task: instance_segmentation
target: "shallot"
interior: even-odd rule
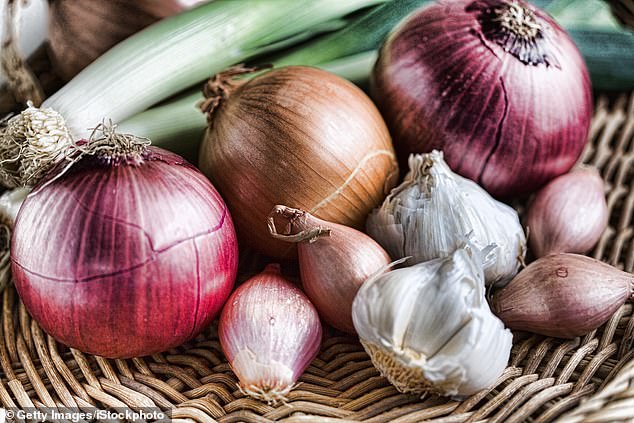
[[[387,270],[391,258],[373,239],[363,233],[352,228],[319,219],[306,212],[279,205],[274,207],[269,217],[269,230],[274,238],[298,244],[299,265],[303,289],[316,307],[323,319],[332,326],[346,332],[355,333],[351,315],[352,303],[359,288],[367,279],[383,270]],[[285,221],[284,231],[277,231],[276,220]]]
[[[271,403],[285,401],[287,394],[295,385],[299,377],[318,353],[321,341],[322,330],[317,311],[302,291],[281,275],[280,266],[276,264],[270,264],[262,272],[243,283],[230,297],[220,316],[218,332],[222,348],[232,368],[240,381],[240,389],[249,396]]]
[[[598,241],[607,226],[609,213],[605,197],[605,188],[601,177],[595,168],[581,168],[556,178],[538,192],[528,209],[527,224],[530,232],[529,243],[533,253],[538,257],[563,252],[584,254],[590,251]]]
[[[600,261],[582,255],[563,253],[543,257],[532,263],[515,277],[509,284],[495,295],[492,302],[492,309],[509,328],[527,331],[549,336],[564,338],[571,338],[585,335],[605,323],[619,307],[632,297],[634,290],[634,275],[627,273]]]

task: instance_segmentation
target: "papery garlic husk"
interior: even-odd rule
[[[605,196],[605,189],[603,180],[596,168],[578,168],[567,174],[555,178],[538,192],[527,211],[527,224],[530,232],[529,243],[532,251],[536,257],[542,257],[550,254],[563,253],[577,253],[584,254],[590,251],[599,240],[608,224],[609,212]]]
[[[280,266],[276,264],[266,266],[264,271],[245,282],[236,289],[227,302],[220,316],[218,332],[222,349],[238,379],[240,390],[253,398],[273,404],[286,401],[286,396],[295,385],[298,379],[318,353],[321,342],[322,330],[317,311],[302,291],[281,275]]]
[[[420,394],[428,392],[457,397],[464,397],[494,384],[507,365],[512,344],[512,334],[490,310],[485,297],[481,254],[474,248],[458,248],[448,257],[433,260],[373,277],[364,283],[353,302],[353,322],[362,343],[377,368],[399,391]]]
[[[428,154],[410,156],[409,161],[410,170],[401,185],[393,189],[382,205],[370,214],[366,224],[368,233],[384,247],[393,259],[412,257],[409,263],[417,263],[448,256],[468,237],[475,246],[481,249],[492,244],[496,246],[492,252],[496,257],[484,268],[486,284],[501,286],[510,281],[518,271],[526,250],[526,239],[516,210],[494,199],[482,188],[472,181],[453,173],[445,161],[441,152],[435,150]]]

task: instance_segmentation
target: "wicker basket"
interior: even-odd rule
[[[88,355],[59,345],[30,318],[14,289],[10,287],[2,295],[0,350],[0,401],[3,407],[14,410],[122,410],[161,410],[174,421],[225,422],[349,422],[354,421],[408,423],[424,421],[445,422],[601,422],[634,421],[634,311],[632,302],[624,304],[604,326],[580,339],[565,341],[517,332],[509,366],[494,387],[460,402],[434,396],[422,398],[398,393],[376,370],[356,338],[327,331],[320,353],[301,378],[301,384],[289,394],[289,403],[272,406],[245,397],[237,387],[237,381],[223,355],[213,326],[192,342],[165,353],[129,360],[110,360]],[[610,223],[592,255],[629,272],[634,272],[634,95],[615,98],[600,97],[597,102],[588,145],[582,160],[599,168],[606,184]],[[623,22],[634,25],[634,3],[630,0],[613,0],[613,8]],[[56,82],[50,74],[37,72],[44,86],[54,87]],[[256,257],[241,257],[241,261],[261,268],[264,264]]]
[[[30,317],[12,287],[3,293],[0,353],[0,400],[5,408],[59,410],[92,407],[103,409],[160,409],[173,419],[206,422],[341,422],[348,421],[387,422],[417,422],[429,419],[438,422],[511,422],[530,421],[595,422],[634,421],[634,320],[632,303],[625,304],[604,326],[581,339],[564,341],[516,332],[511,362],[495,387],[477,394],[462,402],[431,396],[421,399],[416,396],[399,394],[376,370],[356,338],[329,333],[323,343],[321,352],[301,378],[301,384],[289,394],[289,403],[272,406],[244,397],[236,385],[236,379],[222,353],[213,327],[193,341],[169,352],[130,360],[108,360],[65,348],[46,335]],[[583,161],[599,167],[606,183],[611,222],[594,252],[594,256],[631,272],[634,266],[634,100],[634,95],[615,99],[598,98],[589,142]]]

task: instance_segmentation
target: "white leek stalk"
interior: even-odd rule
[[[265,51],[267,46],[293,36],[317,24],[333,19],[383,0],[216,0],[184,13],[164,20],[136,34],[113,48],[79,74],[63,88],[44,102],[43,107],[51,107],[65,117],[68,128],[75,138],[87,137],[93,128],[105,118],[117,123],[135,114],[230,65]]]
[[[207,124],[206,118],[196,106],[204,99],[199,89],[168,102],[149,109],[123,121],[119,126],[119,131],[123,133],[130,133],[151,139],[153,144],[177,153],[192,161],[196,161],[198,148]],[[310,62],[290,63],[296,65],[310,65],[315,66],[357,83],[363,83],[367,80],[378,53],[373,50],[341,58],[323,64]]]
[[[392,0],[357,17],[347,25],[336,31],[326,34],[277,54],[270,58],[262,59],[276,67],[293,65],[316,66],[357,83],[365,83],[376,60],[377,50],[387,34],[401,19],[414,10],[430,2],[432,0]],[[154,144],[164,146],[179,153],[193,151],[192,144],[197,144],[200,140],[200,135],[206,126],[206,120],[192,112],[196,104],[204,99],[199,92],[192,95],[160,106],[136,116],[123,123],[120,129],[125,132],[130,132],[150,138]]]

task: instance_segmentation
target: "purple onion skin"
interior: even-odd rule
[[[230,294],[236,277],[238,254],[236,237],[230,215],[222,199],[208,180],[195,168],[177,155],[155,147],[149,147],[141,164],[108,164],[91,156],[84,158],[60,178],[45,186],[38,185],[24,203],[17,219],[11,247],[12,269],[16,287],[28,311],[45,331],[64,344],[85,352],[111,358],[128,358],[156,353],[176,346],[194,337],[216,316]]]
[[[548,15],[532,6],[537,22],[544,28],[539,50],[530,50],[529,54],[544,62],[537,65],[527,64],[486,36],[479,15],[511,0],[452,0],[436,3],[411,15],[389,36],[381,50],[371,81],[372,94],[390,129],[399,158],[403,164],[410,153],[426,153],[434,149],[443,150],[445,158],[454,171],[477,182],[496,197],[509,197],[532,192],[553,178],[568,171],[581,155],[587,139],[592,111],[591,83],[585,64],[576,47],[568,36]]]

